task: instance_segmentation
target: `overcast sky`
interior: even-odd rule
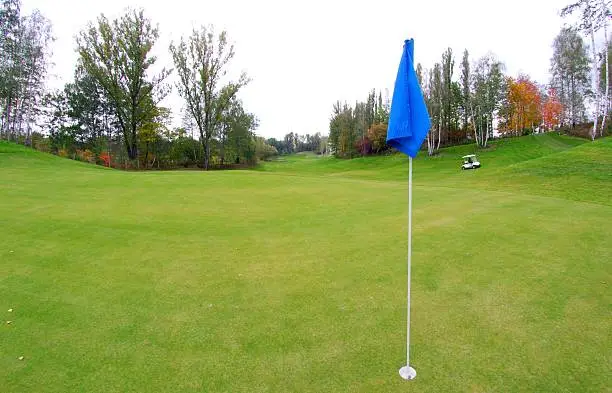
[[[547,83],[552,41],[564,22],[559,16],[559,11],[569,0],[518,0],[500,2],[492,0],[441,1],[437,0],[372,0],[368,2],[327,0],[296,1],[182,0],[165,1],[125,0],[23,0],[23,9],[27,14],[36,7],[51,20],[57,40],[54,44],[52,87],[58,87],[71,80],[77,56],[74,51],[76,34],[101,13],[113,18],[119,16],[126,7],[143,7],[150,18],[159,25],[161,36],[154,51],[162,65],[172,66],[168,50],[169,43],[199,26],[213,24],[217,30],[226,29],[237,53],[232,64],[233,72],[246,71],[253,82],[240,93],[247,109],[260,118],[259,135],[280,138],[290,131],[302,134],[320,132],[326,135],[332,105],[337,100],[365,100],[370,88],[389,89],[391,94],[404,39],[415,38],[415,60],[428,68],[441,58],[442,52],[448,47],[454,49],[457,78],[463,50],[467,47],[473,60],[491,51],[505,64],[508,75],[527,73],[540,83]],[[183,102],[174,94],[166,103],[178,114]]]

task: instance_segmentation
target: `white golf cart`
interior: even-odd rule
[[[471,155],[467,155],[462,157],[464,161],[462,166],[461,167],[462,170],[473,169],[477,169],[481,167],[481,165],[476,156],[476,155],[472,154]]]

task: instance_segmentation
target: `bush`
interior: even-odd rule
[[[383,151],[387,148],[386,141],[386,137],[388,125],[385,123],[378,123],[373,125],[368,131],[368,138],[371,142],[371,148],[374,153],[379,153]]]
[[[101,161],[104,166],[110,167],[111,160],[111,156],[106,152],[104,152],[99,155],[100,162]]]
[[[76,160],[94,164],[96,163],[96,156],[91,150],[87,149],[85,150],[76,150],[75,158]]]
[[[372,153],[372,142],[366,137],[361,139],[360,139],[355,142],[355,147],[359,154],[364,155],[368,155]]]
[[[40,133],[34,132],[31,137],[32,145],[33,148],[39,151],[49,153],[51,149],[50,140]]]

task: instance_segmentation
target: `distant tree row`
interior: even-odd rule
[[[78,35],[76,41],[79,57],[73,80],[60,91],[45,93],[43,88],[48,62],[51,25],[38,11],[27,17],[20,17],[20,0],[3,0],[0,12],[1,45],[0,66],[0,107],[2,111],[2,135],[65,156],[109,165],[140,168],[159,167],[198,166],[205,168],[252,164],[277,153],[275,148],[253,133],[259,124],[257,118],[246,110],[237,96],[238,91],[250,81],[244,73],[235,81],[227,77],[228,65],[234,56],[234,49],[224,31],[217,35],[212,27],[195,29],[190,36],[169,45],[177,80],[175,87],[184,101],[184,127],[171,130],[172,110],[159,105],[172,89],[167,81],[173,70],[163,68],[157,73],[151,72],[158,62],[151,52],[159,37],[159,29],[139,10],[129,10],[119,18],[111,21],[103,14]],[[37,119],[43,132],[32,138],[31,131]]]
[[[547,85],[538,84],[527,75],[522,74],[515,78],[504,74],[505,65],[492,54],[488,54],[471,63],[467,48],[463,53],[459,69],[459,76],[455,77],[455,59],[451,47],[444,51],[440,61],[427,70],[420,63],[416,65],[417,77],[422,89],[431,120],[431,127],[423,147],[427,149],[429,155],[436,154],[441,146],[472,142],[484,148],[496,130],[502,136],[515,136],[562,128],[573,128],[588,121],[586,101],[594,103],[595,124],[590,135],[593,139],[604,134],[606,120],[611,116],[610,55],[612,47],[608,40],[607,23],[610,16],[610,1],[582,0],[563,9],[562,16],[579,10],[582,14],[580,24],[576,27],[563,28],[553,42],[553,55],[551,59],[551,79]],[[355,108],[339,102],[334,104],[329,129],[331,150],[338,157],[350,158],[356,155],[376,154],[389,150],[385,143],[387,120],[389,109],[388,102],[383,105],[380,94],[377,106],[372,92],[365,103],[356,103]],[[593,34],[603,28],[605,36],[605,46],[601,51],[596,49]],[[591,37],[592,58],[587,53],[588,47],[579,32],[583,32]]]
[[[267,139],[267,143],[275,148],[279,154],[292,154],[302,152],[313,152],[317,154],[328,154],[328,136],[321,136],[320,133],[301,135],[292,132],[286,134],[283,140],[278,140],[274,138]]]

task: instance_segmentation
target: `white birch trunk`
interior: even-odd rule
[[[478,147],[479,144],[478,137],[478,135],[475,121],[473,105],[470,105],[471,115],[471,122],[473,127],[474,133],[474,138]]]
[[[489,136],[489,130],[490,120],[487,120],[486,122],[486,126],[483,147],[487,147],[488,140]]]
[[[440,147],[441,137],[442,119],[442,112],[440,112],[438,128],[438,137],[436,151],[439,151]]]
[[[607,30],[608,18],[605,18],[604,23],[605,47],[604,51],[605,71],[605,80],[606,80],[604,104],[605,104],[604,112],[600,132],[600,136],[603,136],[605,128],[606,121],[610,110],[610,101],[609,92],[610,88],[609,83],[609,60],[608,56],[609,44],[609,40]],[[606,7],[605,0],[601,0],[603,10]]]
[[[599,111],[599,102],[600,98],[599,89],[599,74],[597,56],[597,52],[595,44],[594,33],[594,21],[591,21],[590,32],[591,40],[592,44],[593,58],[593,67],[595,91],[595,112],[594,123],[591,136],[593,141],[597,135],[597,130]]]

